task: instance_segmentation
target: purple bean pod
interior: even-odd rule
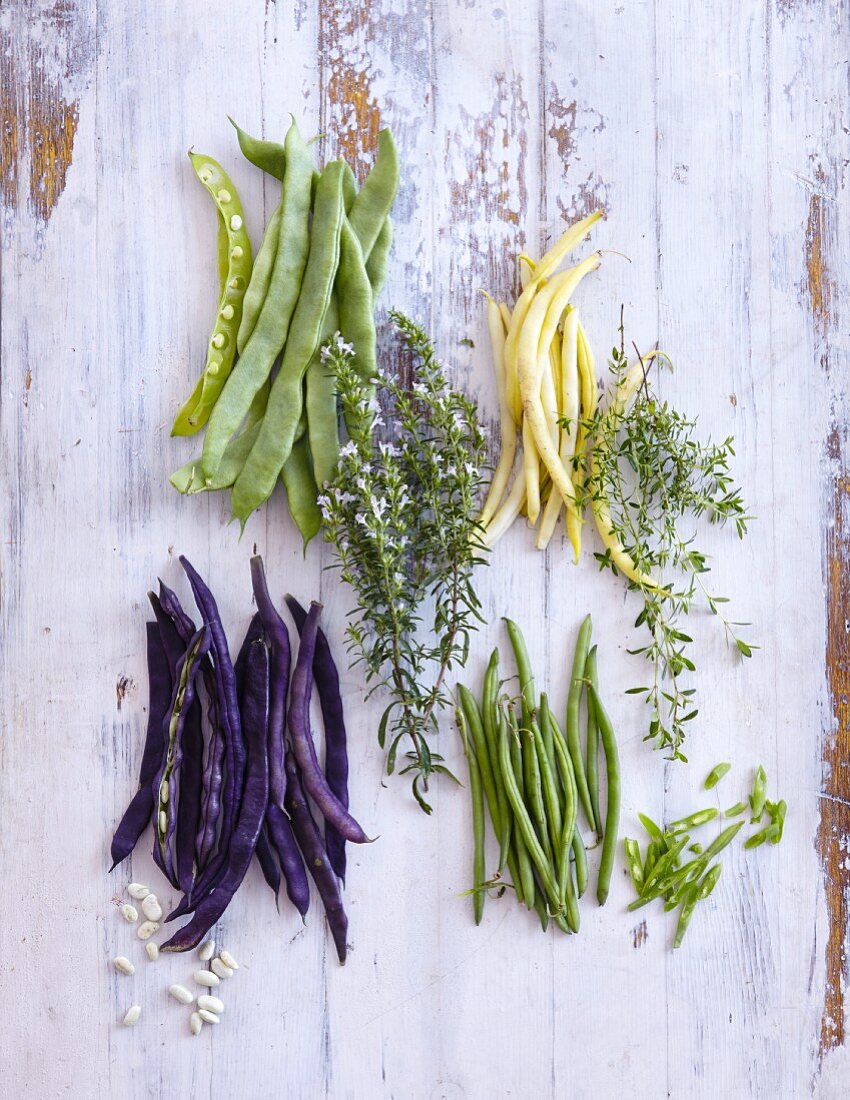
[[[319,627],[317,631],[313,672],[322,712],[325,736],[325,777],[330,788],[345,809],[349,808],[347,738],[338,673],[326,635]],[[325,843],[330,863],[338,877],[344,881],[346,868],[345,838],[330,822],[325,823]],[[287,593],[285,600],[301,636],[308,613],[294,597]]]
[[[268,758],[269,656],[265,641],[259,640],[251,645],[246,664],[243,716],[247,748],[247,770],[244,793],[227,853],[226,870],[211,892],[198,901],[192,919],[175,933],[160,949],[169,952],[190,950],[198,945],[215,922],[220,918],[244,878],[254,854],[268,803]]]
[[[313,680],[313,669],[320,604],[313,602],[307,616],[301,638],[298,655],[292,679],[289,715],[289,727],[292,738],[292,745],[305,787],[326,820],[332,824],[343,837],[355,843],[370,843],[369,839],[357,822],[331,790],[319,765],[311,730],[309,712]]]
[[[285,790],[284,744],[287,698],[290,676],[291,652],[289,633],[283,620],[277,611],[269,595],[262,558],[255,555],[250,561],[253,590],[256,602],[271,649],[269,745],[270,801],[282,807]]]
[[[284,810],[271,801],[266,810],[266,822],[272,844],[277,852],[289,899],[304,919],[309,909],[310,901],[309,884],[300,850],[294,836],[289,818]]]
[[[287,749],[285,761],[287,776],[286,807],[291,819],[293,832],[321,897],[340,963],[344,965],[346,957],[348,920],[344,910],[338,879],[328,860],[321,834],[309,808],[296,761],[292,753]]]
[[[152,783],[160,764],[163,751],[163,720],[168,708],[172,690],[171,677],[167,657],[160,638],[157,624],[148,622],[146,628],[149,693],[148,724],[139,772],[139,786],[114,833],[111,846],[112,870],[133,851],[151,817],[154,803]]]
[[[279,912],[279,893],[281,881],[281,874],[276,857],[265,828],[259,832],[255,851],[256,857],[261,869],[264,879],[275,895],[275,903]]]
[[[183,732],[195,700],[195,679],[201,662],[209,651],[212,635],[206,625],[195,635],[179,664],[169,712],[163,722],[163,737],[166,745],[163,760],[152,786],[154,797],[154,857],[171,882],[179,886],[171,844],[177,827],[177,781],[183,756]],[[164,784],[168,790],[168,802],[163,802],[162,791]],[[164,812],[166,819],[166,829],[161,828],[161,816]]]

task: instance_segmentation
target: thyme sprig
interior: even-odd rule
[[[719,443],[701,442],[695,435],[696,423],[653,394],[649,376],[650,361],[642,359],[643,380],[633,401],[620,408],[614,399],[585,425],[593,440],[593,458],[585,472],[584,502],[605,501],[614,533],[636,565],[638,574],[661,582],[659,588],[641,579],[628,584],[639,593],[643,604],[634,624],[647,628],[648,643],[629,652],[643,656],[654,671],[650,684],[630,689],[630,693],[644,695],[651,714],[646,738],[669,752],[669,759],[687,760],[682,750],[688,723],[697,716],[694,687],[687,685],[687,674],[696,672],[692,637],[683,630],[680,622],[700,601],[722,621],[727,640],[742,657],[750,657],[755,647],[741,637],[737,630],[749,624],[728,620],[721,608],[729,600],[708,590],[704,578],[709,569],[705,555],[695,545],[695,521],[703,517],[720,526],[731,522],[742,539],[749,520],[741,493],[731,477],[730,463],[735,454],[732,436]],[[614,395],[629,371],[621,325],[619,347],[613,347],[609,364]],[[618,572],[609,549],[595,555],[601,567]]]
[[[383,374],[370,384],[362,380],[353,350],[337,336],[322,353],[334,374],[350,440],[342,447],[338,470],[320,498],[326,540],[335,546],[341,576],[354,590],[357,600],[347,631],[356,664],[363,664],[372,692],[383,686],[393,695],[379,725],[379,743],[387,749],[386,770],[393,774],[401,745],[408,745],[401,774],[412,774],[412,791],[423,811],[432,812],[426,798],[430,776],[438,772],[455,778],[428,744],[429,733],[438,729],[438,712],[451,701],[444,687],[448,671],[466,662],[471,634],[481,620],[480,603],[473,586],[473,571],[484,559],[476,516],[485,460],[485,439],[474,402],[449,385],[429,339],[420,327],[400,313],[390,315],[413,361],[411,385]],[[382,405],[391,410],[391,428],[384,425]]]

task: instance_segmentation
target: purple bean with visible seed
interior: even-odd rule
[[[163,750],[163,722],[171,696],[171,677],[167,657],[160,638],[157,624],[148,622],[146,626],[148,678],[149,682],[149,707],[147,731],[139,772],[139,788],[133,797],[114,833],[111,846],[112,870],[133,851],[151,817],[154,803],[152,783],[160,764]]]
[[[169,952],[190,950],[199,944],[212,926],[221,916],[244,878],[254,854],[268,803],[268,758],[267,749],[269,693],[269,652],[263,640],[252,643],[246,662],[243,719],[247,745],[245,786],[237,820],[228,849],[225,872],[210,893],[198,901],[192,919],[175,933],[160,949]]]
[[[285,789],[284,744],[287,698],[290,675],[291,652],[289,636],[286,626],[276,609],[269,595],[262,558],[254,555],[250,564],[254,596],[271,648],[269,741],[270,801],[279,805],[283,804]]]
[[[310,890],[302,856],[295,838],[289,818],[284,811],[271,801],[266,810],[266,821],[271,841],[277,852],[289,899],[304,919],[310,904]]]
[[[338,672],[327,638],[322,629],[317,629],[313,672],[322,712],[325,735],[325,775],[328,785],[345,809],[349,808],[347,739]],[[346,869],[345,839],[330,822],[325,825],[325,842],[329,860],[335,872],[344,882]],[[301,636],[307,616],[306,611],[294,597],[287,593],[285,600]]]
[[[320,604],[313,602],[307,616],[301,638],[298,655],[292,679],[289,725],[294,753],[302,775],[303,784],[323,815],[346,839],[356,843],[370,843],[369,839],[360,826],[331,790],[319,766],[310,726],[309,712],[313,678],[313,669]]]
[[[340,963],[345,964],[347,948],[346,942],[348,923],[341,896],[339,882],[328,860],[321,834],[314,820],[305,795],[296,761],[291,751],[287,750],[285,762],[287,777],[286,808],[290,815],[293,832],[321,897]]]

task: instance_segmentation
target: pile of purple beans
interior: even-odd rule
[[[256,610],[234,665],[231,659],[217,606],[208,587],[185,558],[180,557],[201,616],[200,629],[181,606],[175,593],[160,581],[159,594],[149,593],[156,621],[147,624],[147,654],[150,689],[149,719],[137,791],[115,832],[111,849],[114,868],[132,852],[149,822],[154,823],[153,858],[165,876],[184,896],[165,921],[192,913],[191,918],[162,947],[163,952],[194,949],[224,913],[255,856],[277,900],[282,878],[289,898],[303,918],[311,902],[305,863],[320,895],[340,962],[346,959],[347,920],[340,892],[346,869],[345,842],[365,843],[369,839],[348,811],[348,766],[346,737],[338,673],[325,635],[319,628],[320,603],[312,602],[308,612],[291,596],[284,597],[301,639],[293,671],[288,629],[270,598],[261,557],[250,560]],[[315,681],[325,731],[325,768],[319,764],[310,721],[310,702]],[[324,832],[318,826],[312,807],[324,818]]]

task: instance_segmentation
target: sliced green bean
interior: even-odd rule
[[[744,822],[736,822],[726,827],[708,846],[705,850],[702,857],[706,863],[726,847],[732,841],[744,824]]]
[[[309,449],[308,439],[306,433],[294,442],[289,457],[281,472],[281,479],[287,494],[289,512],[302,537],[302,544],[305,552],[309,542],[320,530],[322,522],[321,512],[317,503],[318,491],[313,473]]]
[[[220,277],[224,258],[222,244],[226,237],[227,269],[224,284],[220,294],[216,322],[210,340],[205,368],[191,396],[178,413],[172,428],[172,435],[191,435],[206,424],[232,369],[236,352],[236,339],[242,315],[243,300],[251,271],[251,245],[244,223],[243,208],[234,184],[221,165],[211,157],[189,152],[194,171],[215,202],[219,222],[218,255]]]
[[[750,805],[752,810],[751,823],[756,823],[760,821],[764,810],[766,799],[766,789],[767,779],[766,772],[760,764],[757,769],[752,792],[750,799]]]
[[[659,826],[651,819],[646,815],[642,813],[638,813],[638,818],[652,841],[663,841],[663,832]]]
[[[741,815],[748,809],[748,803],[741,801],[739,801],[724,811],[724,816],[728,818]]]
[[[722,864],[716,863],[707,872],[700,882],[696,898],[700,901],[705,900],[713,891],[722,872]]]
[[[232,496],[233,511],[243,527],[249,516],[271,495],[277,478],[289,457],[302,408],[302,383],[309,364],[317,348],[340,257],[340,229],[343,216],[341,185],[343,162],[337,160],[326,167],[317,186],[308,260],[297,305],[294,312],[279,371],[272,384],[266,415],[257,440],[239,478],[234,485]],[[285,240],[281,227],[281,241]]]
[[[518,672],[520,693],[522,701],[522,720],[525,727],[529,726],[535,711],[536,700],[535,683],[529,655],[522,631],[514,621],[506,618],[504,620],[516,663]]]
[[[673,945],[674,949],[680,947],[697,903],[695,899],[686,902],[682,907],[674,938]]]
[[[581,625],[578,635],[574,654],[566,714],[566,740],[573,766],[579,796],[585,815],[590,826],[595,829],[594,817],[580,743],[579,720],[581,698],[592,627],[591,615],[587,615]]]
[[[372,290],[373,302],[377,301],[386,280],[388,272],[388,262],[393,240],[393,227],[391,219],[387,217],[366,263],[366,271]]]
[[[352,206],[350,218],[352,227],[360,240],[364,257],[368,258],[380,234],[392,207],[398,189],[399,179],[399,167],[397,150],[391,132],[384,128],[378,135],[378,148],[374,164]]]
[[[656,889],[657,884],[663,879],[667,872],[673,869],[680,853],[687,845],[690,838],[686,836],[671,847],[668,852],[660,856],[649,871],[645,870],[645,875],[642,896],[646,898],[657,896],[657,892],[653,893]]]
[[[482,782],[478,759],[470,742],[466,717],[462,708],[456,708],[456,717],[468,766],[473,822],[473,903],[475,925],[481,924],[486,896],[484,885],[486,880],[485,859],[485,827]]]
[[[599,804],[598,760],[598,726],[595,712],[588,695],[587,704],[586,750],[586,773],[590,802],[594,819],[591,825],[595,830],[598,837],[602,837],[602,822]],[[598,675],[597,648],[594,644],[589,650],[584,672],[585,678],[598,689]]]
[[[597,887],[597,900],[602,906],[607,899],[615,859],[620,810],[620,774],[618,750],[612,724],[595,688],[591,683],[588,690],[595,710],[606,763],[607,789],[607,803],[603,842]]]
[[[771,838],[772,843],[777,844],[781,841],[784,831],[784,826],[787,809],[787,805],[784,799],[777,804],[773,820],[774,823],[777,827],[778,831],[776,836]]]
[[[507,795],[512,807],[515,821],[524,841],[529,855],[539,877],[541,885],[556,912],[560,909],[560,904],[557,886],[552,874],[552,867],[539,841],[517,784],[511,764],[508,735],[504,734],[500,739],[500,757]]]
[[[226,116],[236,130],[240,149],[247,160],[258,168],[282,182],[285,173],[286,159],[285,147],[280,143],[253,137],[241,128],[232,117]]]
[[[674,833],[701,826],[715,819],[719,816],[719,812],[716,808],[710,807],[693,813],[670,823],[668,828],[671,833]]]
[[[644,877],[644,868],[640,853],[640,848],[637,840],[629,838],[624,838],[624,848],[628,869],[634,886],[637,893],[641,893]]]
[[[283,187],[279,242],[285,242],[285,247],[278,247],[267,293],[254,329],[211,415],[204,442],[203,475],[212,479],[220,463],[226,445],[239,428],[255,395],[269,377],[275,360],[286,343],[304,277],[310,246],[309,220],[313,167],[308,150],[293,121],[286,138],[286,170]]]
[[[715,766],[709,773],[704,782],[704,789],[709,790],[714,788],[724,776],[728,773],[731,768],[731,764],[727,762],[722,762]]]

